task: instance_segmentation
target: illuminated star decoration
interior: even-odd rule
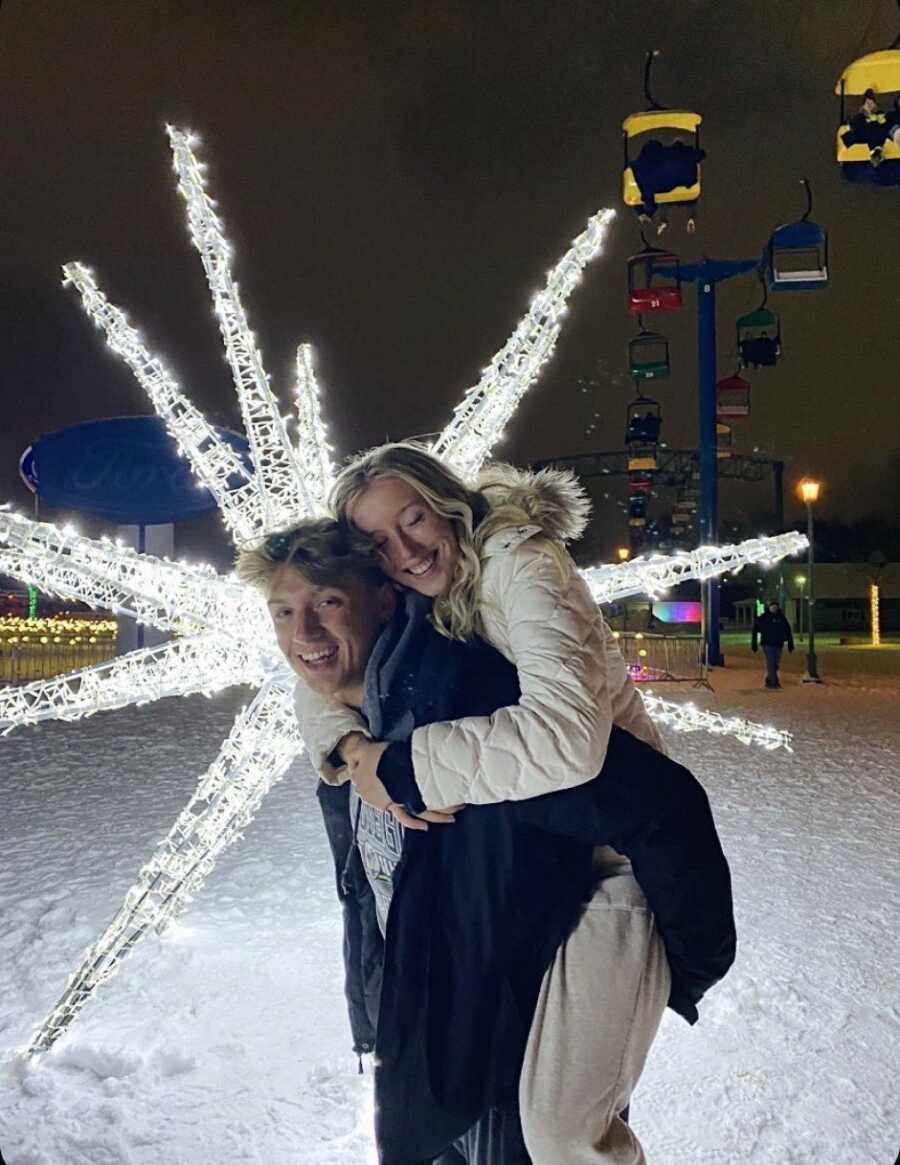
[[[121,614],[176,635],[173,641],[49,680],[0,691],[0,731],[52,719],[75,720],[95,712],[199,692],[209,695],[239,683],[257,687],[256,696],[242,711],[189,802],[143,868],[112,921],[83,957],[55,1008],[31,1037],[29,1054],[48,1049],[67,1028],[96,988],[115,974],[129,951],[151,929],[160,934],[200,889],[222,851],[247,828],[266,793],[304,749],[293,711],[294,676],[280,654],[262,596],[230,575],[137,553],[106,538],[96,540],[4,510],[0,510],[0,570],[47,592]],[[190,401],[163,361],[151,353],[124,313],[106,299],[89,268],[71,262],[63,270],[111,348],[127,363],[199,479],[213,494],[236,546],[249,546],[305,516],[322,513],[335,471],[323,424],[310,346],[301,344],[297,354],[294,418],[281,415],[231,272],[231,249],[206,188],[192,135],[171,126],[167,128],[192,240],[202,259],[237,392],[250,452],[249,468]],[[478,473],[519,403],[554,350],[566,302],[587,263],[600,253],[613,212],[601,209],[566,250],[508,341],[483,371],[431,448],[470,480]],[[744,563],[775,560],[804,547],[805,538],[790,534],[731,547],[702,548],[688,555],[635,561],[585,572],[597,601],[661,590],[677,581],[740,568]],[[765,747],[788,746],[788,735],[762,725],[733,721],[647,696],[650,715],[683,728],[725,732]]]

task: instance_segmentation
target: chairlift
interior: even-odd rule
[[[770,367],[776,364],[781,352],[781,334],[779,317],[767,308],[768,289],[764,275],[760,270],[760,277],[763,293],[762,301],[757,309],[738,318],[736,322],[737,344],[740,361],[744,367]]]
[[[750,397],[751,387],[750,383],[739,375],[735,374],[718,381],[716,385],[716,413],[717,419],[723,420],[746,417],[750,415]]]
[[[682,304],[680,261],[675,254],[649,245],[641,233],[645,245],[644,249],[627,260],[628,280],[628,308],[631,313],[640,315],[646,312],[671,312],[679,310]]]
[[[639,395],[626,408],[626,428],[625,441],[626,445],[643,444],[655,446],[658,442],[661,428],[661,411],[659,403],[650,397]]]
[[[812,209],[812,197],[810,185],[807,179],[801,179],[807,193],[807,210],[800,220],[777,228],[771,237],[767,248],[768,268],[768,280],[770,289],[809,290],[825,287],[828,281],[828,246],[827,233],[821,226],[808,219]]]
[[[836,156],[845,179],[851,182],[883,186],[900,186],[900,35],[890,48],[869,53],[851,62],[843,71],[836,84],[835,92],[839,97],[839,120],[836,138]],[[847,110],[847,97],[864,97],[863,105],[851,117]],[[889,108],[883,108],[886,98],[890,101]]]
[[[717,422],[716,426],[717,442],[717,457],[720,459],[726,459],[732,457],[733,433],[731,428],[728,424]]]
[[[641,327],[640,333],[628,343],[628,361],[631,374],[635,381],[668,378],[670,374],[669,345],[665,337],[660,334],[649,331]]]
[[[638,472],[629,475],[628,490],[630,496],[651,494],[653,487],[653,478],[650,474]]]
[[[776,314],[765,308],[760,308],[738,318],[736,322],[738,349],[742,365],[746,367],[772,367],[777,363],[781,350],[780,320]]]
[[[629,404],[626,413],[625,443],[628,448],[627,468],[629,472],[644,471],[654,471],[658,468],[657,449],[661,425],[661,410],[658,402],[649,397],[639,396]]]
[[[629,497],[628,502],[628,512],[630,517],[646,517],[649,501],[649,495],[645,494],[637,494]]]
[[[655,445],[633,445],[628,448],[627,468],[629,472],[638,471],[654,471],[658,469],[657,451]]]
[[[701,192],[700,163],[705,155],[700,146],[701,115],[691,111],[664,109],[652,96],[649,86],[651,64],[659,52],[651,51],[645,56],[644,91],[650,108],[627,116],[623,123],[623,202],[641,214],[651,218],[659,205],[670,206],[688,205],[697,201]]]

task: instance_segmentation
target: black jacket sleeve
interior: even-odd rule
[[[406,806],[414,813],[420,813],[426,808],[415,780],[411,749],[411,743],[409,739],[402,741],[392,742],[380,757],[376,774],[385,786],[392,800],[398,804]]]
[[[594,780],[576,788],[516,803],[524,821],[543,829],[594,844],[608,844],[628,856],[664,941],[673,978],[669,1005],[692,1024],[698,1018],[697,1005],[707,989],[724,976],[735,959],[736,941],[730,874],[705,791],[689,771],[621,729],[613,727],[604,768]]]

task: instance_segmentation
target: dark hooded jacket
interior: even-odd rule
[[[793,635],[788,620],[780,608],[775,613],[767,610],[756,617],[752,631],[752,649],[756,651],[759,640],[764,646],[777,647],[782,647],[786,642],[790,651],[794,650]]]

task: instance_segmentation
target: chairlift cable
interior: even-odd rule
[[[870,15],[862,34],[852,55],[853,58],[857,58],[860,54],[869,37],[878,10],[880,6],[880,0],[873,0],[873,3]],[[900,6],[900,0],[898,0],[898,6]]]
[[[664,110],[665,108],[656,101],[651,92],[649,86],[651,69],[654,58],[660,54],[660,50],[657,49],[647,50],[645,61],[644,76],[644,94],[651,110]]]
[[[802,223],[808,221],[813,208],[813,200],[811,186],[809,179],[805,177],[800,179],[801,184],[804,186],[807,200],[807,208],[800,220]]]

